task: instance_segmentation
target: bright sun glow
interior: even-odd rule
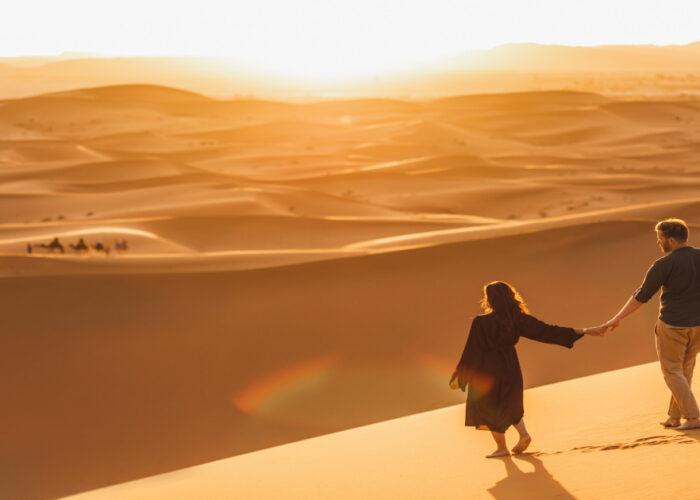
[[[0,33],[0,56],[55,55],[68,51],[110,55],[160,56],[165,55],[208,55],[229,58],[232,66],[252,69],[282,76],[312,79],[367,78],[379,73],[410,68],[469,50],[490,48],[508,42],[530,42],[575,45],[592,45],[626,43],[681,44],[695,41],[699,36],[696,20],[700,18],[700,3],[696,0],[590,0],[540,0],[536,2],[517,0],[422,0],[259,0],[253,1],[95,0],[28,0],[4,9]]]

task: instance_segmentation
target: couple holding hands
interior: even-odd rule
[[[687,245],[689,231],[686,223],[679,219],[666,219],[655,225],[657,243],[665,255],[654,262],[647,272],[641,287],[631,296],[619,312],[605,324],[591,328],[570,328],[550,325],[532,316],[517,291],[509,284],[501,281],[491,282],[484,286],[481,305],[485,313],[474,318],[462,356],[450,381],[450,388],[465,391],[468,385],[465,425],[491,431],[498,448],[486,458],[502,457],[524,452],[532,441],[523,421],[523,379],[515,347],[521,336],[541,342],[572,348],[575,342],[585,335],[600,336],[616,328],[625,317],[633,313],[661,289],[660,314],[655,326],[656,347],[663,376],[672,394],[667,419],[661,425],[683,430],[700,428],[700,415],[691,384],[696,355],[700,349],[700,249]],[[519,432],[519,441],[510,452],[506,446],[505,432],[512,424]]]

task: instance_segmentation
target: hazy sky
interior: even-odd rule
[[[311,76],[344,76],[366,71],[399,69],[472,49],[488,48],[510,42],[531,42],[573,45],[626,44],[682,44],[700,40],[700,0],[480,0],[262,0],[238,1],[190,0],[11,0],[3,7],[0,19],[0,56],[39,55],[56,55],[66,51],[90,52],[106,55],[210,55],[230,57],[236,64],[283,73]]]

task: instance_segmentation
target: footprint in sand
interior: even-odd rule
[[[569,452],[590,453],[596,451],[605,451],[635,448],[641,446],[651,446],[669,444],[695,444],[700,443],[700,440],[689,439],[684,435],[678,436],[651,436],[637,439],[629,443],[616,443],[604,445],[588,446],[581,446],[570,449]],[[547,456],[565,453],[564,451],[555,451],[553,452],[535,452],[531,454],[534,456]]]

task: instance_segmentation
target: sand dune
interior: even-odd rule
[[[612,113],[617,114],[625,118],[657,123],[669,123],[678,125],[678,122],[685,122],[694,121],[700,118],[700,103],[694,102],[661,102],[647,101],[645,102],[612,102],[605,105],[603,109]]]
[[[139,180],[157,177],[166,177],[198,171],[197,169],[157,159],[143,159],[141,160],[118,160],[99,162],[82,163],[74,166],[37,170],[30,172],[17,172],[12,176],[3,176],[3,180],[26,179],[42,179],[86,183],[107,183],[125,180]]]
[[[338,127],[326,125],[301,122],[286,121],[254,126],[200,133],[193,136],[204,139],[213,139],[220,142],[260,142],[267,143],[271,141],[297,141],[301,139],[314,139],[318,138],[322,139],[329,134],[336,132]]]
[[[7,426],[14,431],[0,442],[12,472],[1,493],[11,498],[52,498],[108,486],[278,445],[459,403],[461,395],[445,391],[445,380],[457,360],[483,284],[496,278],[514,282],[538,316],[555,323],[589,326],[609,318],[639,284],[650,262],[659,256],[652,229],[655,221],[668,216],[685,217],[694,233],[700,225],[697,156],[700,132],[693,99],[675,96],[628,100],[582,92],[533,92],[467,96],[421,101],[373,99],[289,103],[248,99],[219,100],[167,87],[129,85],[75,90],[0,103],[0,278],[7,291],[1,310],[4,324],[0,364],[11,376],[3,377]],[[647,362],[655,358],[650,332],[656,306],[646,306],[600,346],[588,340],[569,353],[526,342],[519,346],[528,387]],[[128,252],[50,253],[38,246],[56,236],[64,242],[129,239]],[[570,447],[605,444],[606,439],[577,443]]]
[[[235,260],[213,256],[213,267],[206,268],[207,257],[168,259],[166,255],[140,261],[138,256],[109,259],[39,258],[23,264],[2,259],[1,268],[19,277],[2,279],[12,293],[3,305],[6,328],[2,363],[9,371],[30,367],[19,391],[9,377],[4,387],[8,405],[7,422],[15,431],[2,445],[14,459],[14,496],[53,497],[117,483],[283,443],[456,403],[459,395],[445,391],[444,384],[463,345],[470,316],[477,313],[478,288],[487,280],[505,276],[518,285],[534,312],[552,322],[581,325],[602,321],[632,292],[655,252],[646,220],[546,231],[339,259],[337,253],[317,262],[255,270],[222,272]],[[525,342],[519,348],[528,387],[650,360],[654,357],[650,328],[656,311],[650,306],[631,319],[601,348],[591,339],[572,352]],[[41,304],[42,315],[34,317],[14,313]],[[27,412],[43,416],[41,432],[27,418]],[[259,251],[236,257],[250,263],[263,254]],[[608,257],[613,251],[625,254],[625,266]]]
[[[487,433],[463,427],[464,405],[444,408],[188,468],[70,497],[77,499],[138,499],[207,497],[212,499],[237,497],[274,498],[459,498],[482,499],[551,498],[589,499],[670,498],[695,499],[700,483],[695,467],[700,431],[662,430],[657,421],[663,418],[668,393],[656,363],[652,363],[532,389],[525,392],[526,418],[534,440],[527,454],[489,461],[483,458],[494,447]],[[514,440],[514,429],[507,436]]]
[[[89,88],[49,94],[53,97],[65,97],[77,99],[94,100],[105,102],[114,102],[120,107],[125,100],[130,103],[138,105],[160,103],[201,102],[209,99],[199,94],[181,89],[150,85],[119,85],[115,86]]]
[[[631,227],[653,226],[653,221],[669,213],[680,214],[694,227],[700,220],[700,197],[670,202],[661,202],[525,221],[486,219],[462,217],[446,218],[351,217],[300,218],[288,215],[200,216],[157,217],[121,220],[122,227],[105,229],[105,223],[97,219],[88,225],[66,222],[29,225],[13,224],[0,225],[0,251],[20,253],[27,242],[47,241],[55,235],[69,242],[84,234],[95,239],[116,238],[131,238],[133,250],[118,261],[101,264],[103,272],[131,272],[140,273],[164,269],[152,261],[154,257],[176,258],[188,269],[212,270],[213,259],[220,270],[265,268],[289,264],[288,257],[279,262],[279,255],[296,255],[294,262],[299,262],[383,252],[403,251],[408,248],[435,246],[468,241],[485,242],[497,238],[546,233],[557,234],[563,230],[579,232],[589,239],[593,231],[613,231],[612,227],[620,225]],[[62,275],[62,263],[39,267],[41,274],[54,267]],[[147,243],[133,240],[134,236],[145,236],[151,240]],[[260,253],[254,261],[245,261],[246,256],[251,256]],[[149,259],[145,267],[139,257]],[[37,258],[47,254],[39,252]],[[77,256],[78,260],[84,260],[84,256]],[[165,268],[174,264],[171,260]]]
[[[477,94],[465,95],[438,99],[437,102],[449,111],[466,108],[470,111],[476,108],[483,112],[498,109],[507,113],[527,109],[531,109],[539,111],[546,109],[576,108],[601,105],[611,102],[610,98],[589,92],[567,91],[550,91],[548,92],[524,92]]]
[[[103,156],[79,144],[67,144],[59,142],[45,141],[39,143],[33,142],[23,141],[15,147],[8,148],[3,151],[3,156],[13,164],[47,162],[60,162],[71,161],[75,162],[86,161],[93,161],[97,158],[102,158]]]

